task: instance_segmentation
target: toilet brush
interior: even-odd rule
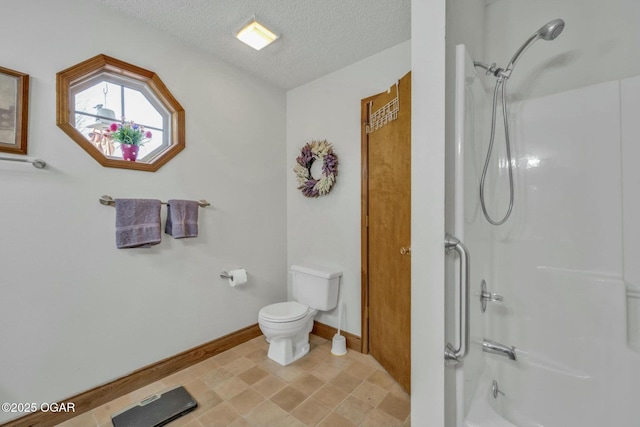
[[[337,332],[334,336],[332,342],[332,346],[331,353],[334,355],[341,356],[347,354],[346,342],[346,338],[340,334],[341,330],[342,307],[342,303],[340,301],[339,306],[338,328]]]

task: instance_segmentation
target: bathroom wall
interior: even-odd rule
[[[445,172],[446,179],[445,230],[458,238],[469,248],[471,237],[455,220],[455,208],[464,210],[464,207],[455,205],[461,198],[456,198],[454,180],[456,171],[454,159],[456,150],[455,115],[456,104],[455,100],[456,48],[457,44],[464,44],[469,55],[482,58],[484,49],[484,17],[485,5],[483,1],[473,0],[448,0],[447,4],[446,49],[446,133],[445,156],[446,161]],[[457,415],[461,417],[464,404],[457,407],[457,395],[461,403],[466,401],[463,397],[478,380],[478,354],[472,351],[467,357],[464,365],[457,368],[447,367],[445,371],[446,409],[446,418],[448,425],[455,425]],[[454,342],[456,323],[455,314],[457,281],[456,272],[458,258],[452,253],[445,257],[446,278],[445,283],[446,342]],[[474,254],[471,272],[474,276],[482,269],[476,268],[479,257]],[[471,317],[472,324],[475,319]]]
[[[443,247],[445,204],[445,79],[447,72],[445,65],[446,41],[445,33],[447,8],[447,0],[412,0],[412,40],[411,51],[412,85],[412,245],[412,342],[411,425],[441,427],[445,426],[445,405],[447,400],[452,398],[445,384],[443,356],[443,347],[445,340],[444,252]]]
[[[288,265],[310,263],[344,272],[341,283],[342,313],[342,326],[344,330],[359,336],[361,332],[361,252],[360,248],[361,188],[361,99],[385,91],[411,69],[411,42],[407,41],[307,84],[287,92],[287,185],[287,233]],[[325,139],[331,143],[339,158],[339,173],[336,184],[328,195],[317,198],[305,198],[298,188],[293,170],[295,160],[304,144],[314,139]],[[316,318],[319,322],[338,327],[338,309],[320,314]]]
[[[94,1],[72,0],[4,0],[0,20],[5,40],[0,45],[0,65],[31,75],[29,122],[29,157],[45,159],[49,168],[40,171],[25,163],[0,162],[0,291],[0,402],[48,402],[65,398],[119,377],[141,367],[256,323],[259,307],[286,298],[287,185],[293,176],[284,165],[285,152],[293,159],[285,144],[286,93],[134,20],[119,15]],[[56,126],[55,73],[101,52],[157,72],[186,111],[186,149],[155,173],[103,168]],[[150,249],[116,250],[114,235],[115,210],[97,202],[103,193],[116,197],[208,199],[212,205],[199,211],[200,234],[197,239],[175,240],[164,234],[162,243]],[[231,288],[218,276],[221,270],[238,266],[247,268],[250,282],[243,288]],[[327,133],[347,162],[343,174],[349,178],[349,161],[342,137]],[[336,198],[349,185],[340,181]],[[0,422],[18,415],[0,413]],[[318,135],[319,131],[305,132],[304,137]]]
[[[540,0],[533,2],[526,0],[495,0],[488,4],[485,13],[486,42],[485,47],[486,57],[475,59],[489,64],[493,62],[504,67],[523,42],[544,24],[552,19],[561,18],[567,23],[564,32],[554,41],[539,40],[533,44],[519,60],[509,81],[510,98],[520,99],[541,96],[589,85],[638,75],[640,70],[640,57],[637,53],[640,39],[640,3],[633,0]]]

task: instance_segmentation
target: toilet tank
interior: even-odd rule
[[[296,301],[315,309],[323,311],[331,310],[337,306],[339,287],[339,283],[342,272],[327,271],[313,267],[309,267],[294,265],[291,266],[293,299]]]

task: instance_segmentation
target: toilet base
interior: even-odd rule
[[[309,336],[313,326],[313,315],[306,323],[305,327],[297,334],[291,337],[272,337],[267,340],[269,343],[268,357],[272,360],[283,366],[289,365],[307,354],[310,351]]]
[[[288,365],[301,358],[309,352],[310,346],[307,337],[307,341],[301,345],[294,345],[291,338],[278,338],[276,339],[272,339],[269,347],[268,354],[269,358],[283,366]]]

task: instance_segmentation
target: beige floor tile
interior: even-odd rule
[[[342,372],[339,368],[326,363],[323,363],[311,371],[312,374],[321,379],[328,382],[336,377]]]
[[[268,349],[269,345],[264,336],[261,335],[249,341],[253,343],[256,347],[264,349]]]
[[[348,395],[348,394],[335,386],[328,384],[324,384],[317,392],[312,395],[312,397],[329,407],[335,407],[345,399]]]
[[[249,422],[246,418],[242,417],[238,418],[230,424],[229,425],[228,427],[255,427],[255,425]]]
[[[233,377],[233,375],[223,367],[220,367],[215,369],[209,373],[201,377],[201,379],[209,388],[214,388],[225,381]]]
[[[410,413],[410,401],[407,396],[395,394],[396,393],[388,393],[388,395],[382,400],[377,408],[393,416],[399,420],[403,421],[407,418]]]
[[[184,383],[181,385],[194,397],[200,394],[210,390],[209,386],[200,379],[194,379]]]
[[[249,341],[245,342],[233,348],[234,351],[239,354],[243,356],[245,356],[248,354],[253,352],[258,349],[258,346],[251,340]]]
[[[227,400],[231,399],[235,396],[248,388],[248,385],[243,381],[234,376],[221,383],[212,388],[222,399]]]
[[[261,362],[266,360],[268,358],[267,354],[268,354],[267,350],[262,348],[259,348],[254,351],[250,353],[245,355],[246,358],[257,364]]]
[[[293,410],[291,414],[306,425],[313,426],[317,424],[331,412],[331,408],[327,407],[317,400],[312,398],[306,400]]]
[[[331,384],[341,389],[347,393],[351,393],[363,382],[362,379],[353,376],[343,371],[330,381]]]
[[[306,356],[294,362],[294,366],[298,367],[306,371],[310,371],[316,368],[326,360],[325,358],[312,357],[315,355],[311,353]]]
[[[287,412],[271,401],[267,400],[255,408],[248,414],[247,418],[254,426],[265,426],[263,427],[271,426],[278,427],[282,421],[288,416]]]
[[[225,351],[214,356],[213,355],[213,359],[217,361],[221,366],[223,366],[227,363],[231,362],[237,359],[237,358],[241,356],[232,349]]]
[[[287,383],[275,376],[270,375],[252,385],[251,388],[261,394],[266,398],[270,397],[281,390],[287,386]]]
[[[228,403],[232,405],[240,414],[245,415],[247,414],[266,399],[259,393],[251,389],[247,389],[230,399]]]
[[[258,366],[253,366],[253,367],[236,376],[242,380],[249,385],[252,385],[256,383],[269,375],[270,373]]]
[[[318,427],[356,427],[357,425],[341,415],[335,412],[331,412],[320,424],[319,422]],[[383,425],[377,426],[382,427]]]
[[[304,374],[294,381],[291,385],[308,396],[314,393],[322,387],[326,382],[311,374]]]
[[[209,389],[201,393],[193,395],[194,398],[198,404],[198,408],[195,410],[200,413],[205,412],[213,408],[224,401],[215,391]]]
[[[348,396],[334,411],[352,422],[357,425],[365,419],[370,412],[374,409],[372,406],[353,396]]]
[[[225,402],[223,402],[212,409],[206,412],[199,417],[198,420],[203,426],[210,427],[226,427],[241,416],[232,406]]]
[[[294,365],[290,365],[286,366],[281,366],[280,369],[275,370],[273,373],[284,381],[289,383],[293,382],[301,376],[307,373],[307,371]]]
[[[351,364],[348,368],[349,374],[353,376],[364,380],[370,376],[374,372],[376,368],[375,368],[369,364],[360,362],[360,361],[353,360]]]
[[[196,377],[200,377],[208,374],[220,366],[220,364],[212,357],[196,364],[188,368]]]
[[[286,411],[290,412],[306,399],[308,396],[301,392],[292,386],[287,386],[282,390],[277,393],[269,399]]]
[[[363,381],[351,394],[356,397],[367,403],[373,407],[376,407],[385,397],[389,393],[376,385],[367,381]]]
[[[392,386],[394,382],[393,378],[387,373],[380,369],[375,370],[366,380],[374,384],[375,384],[385,390],[389,390]]]
[[[194,380],[198,378],[193,371],[188,368],[177,372],[162,379],[161,382],[166,388],[172,388],[176,386],[183,385],[187,382]]]
[[[95,427],[99,425],[93,414],[91,410],[68,420],[60,424],[59,423],[59,427]]]
[[[169,389],[182,384],[198,403],[198,408],[169,425],[179,427],[299,427],[310,426],[333,427],[410,427],[410,397],[372,357],[351,350],[344,356],[331,356],[331,341],[310,335],[311,350],[305,357],[285,367],[267,358],[268,345],[262,336],[256,338],[140,389],[63,423],[62,427],[112,427],[110,415],[120,412],[149,395]]]
[[[225,369],[234,375],[237,375],[257,365],[252,361],[244,357],[240,357],[235,360],[224,365]]]
[[[367,417],[360,425],[362,427],[402,427],[403,422],[381,410],[375,409],[369,413]]]

